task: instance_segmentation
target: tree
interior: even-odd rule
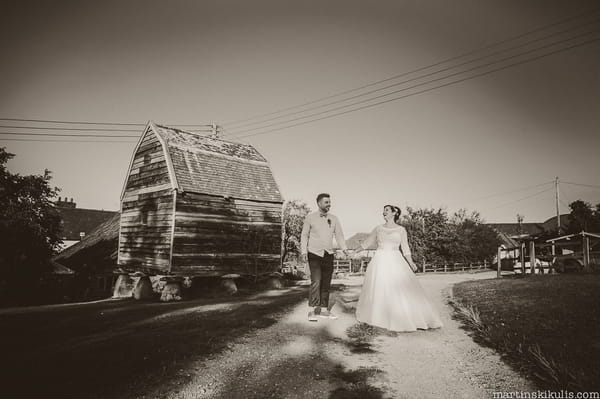
[[[58,192],[58,188],[51,188],[49,184],[51,177],[50,172],[46,170],[44,176],[34,175],[23,176],[11,173],[7,170],[6,163],[15,155],[7,152],[4,147],[0,147],[0,238],[0,278],[11,284],[26,283],[37,280],[43,271],[48,270],[51,257],[60,244],[61,219],[51,200]]]
[[[466,210],[463,209],[456,213],[451,221],[454,227],[455,244],[453,248],[456,252],[451,255],[455,262],[466,262],[491,258],[496,252],[500,241],[496,232],[490,227],[485,224],[479,213],[474,211],[469,215],[466,214]]]
[[[567,232],[570,233],[577,233],[583,230],[590,232],[600,232],[600,204],[597,204],[595,209],[593,209],[590,203],[581,200],[577,200],[568,205],[571,209],[569,216],[569,224]]]
[[[466,210],[462,209],[457,212],[450,218],[444,209],[414,209],[409,207],[402,219],[402,225],[406,228],[413,258],[417,264],[428,263],[453,263],[475,261],[491,258],[495,253],[499,244],[499,239],[495,231],[484,223],[479,213],[475,212],[468,214]]]
[[[305,217],[311,210],[305,202],[298,200],[291,200],[286,202],[283,213],[283,245],[283,254],[282,259],[285,263],[288,257],[297,257],[300,253],[300,245],[301,233]]]
[[[403,215],[401,224],[406,228],[414,262],[420,265],[424,262],[443,262],[450,257],[450,248],[454,239],[452,230],[449,222],[447,213],[441,209],[415,209],[408,206],[406,214]]]
[[[524,216],[520,214],[516,214],[518,226],[517,227],[517,235],[521,236],[523,233],[523,229],[522,224],[524,220]]]

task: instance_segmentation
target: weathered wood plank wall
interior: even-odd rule
[[[169,174],[162,146],[155,133],[149,130],[143,139],[135,155],[127,182],[122,202],[119,248],[119,262],[122,267],[132,267],[163,272],[168,271],[170,263],[170,249],[172,229],[173,209],[173,196]]]
[[[220,275],[231,273],[261,274],[276,270],[280,264],[281,242],[281,219],[282,205],[278,203],[269,203],[217,197],[192,193],[177,196],[172,274],[185,274]]]

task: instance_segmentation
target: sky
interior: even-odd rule
[[[367,1],[346,0],[314,1],[253,0],[185,1],[3,1],[0,16],[0,44],[4,56],[0,66],[0,118],[132,123],[193,124],[215,123],[223,127],[224,137],[251,143],[268,159],[285,199],[304,199],[314,210],[316,194],[326,191],[332,195],[332,212],[340,218],[347,236],[382,223],[382,205],[445,208],[450,214],[461,208],[479,211],[487,222],[515,222],[518,213],[528,222],[542,222],[555,214],[554,177],[560,178],[561,212],[568,212],[567,203],[577,199],[599,204],[600,189],[571,183],[600,186],[600,40],[600,14],[597,1],[532,0],[522,1],[443,0]],[[437,88],[430,81],[427,92],[401,91],[407,97],[310,123],[311,118],[298,119],[293,127],[248,137],[238,137],[286,126],[236,125],[236,121],[299,105],[418,69],[576,16],[569,21],[537,34],[557,33],[555,40],[578,36],[563,46],[592,38],[596,41],[471,79]],[[16,155],[7,165],[13,173],[40,174],[47,168],[53,172],[53,184],[82,208],[118,210],[119,197],[136,139],[32,136],[25,133],[84,134],[89,132],[30,129],[34,127],[86,127],[90,126],[0,120],[0,144]],[[95,132],[102,134],[141,135],[143,127],[122,127],[132,132]],[[384,83],[350,93],[356,95],[383,87]],[[280,114],[265,116],[269,125],[282,120],[268,120]],[[287,119],[301,118],[308,114],[298,113]],[[379,94],[406,87],[398,85]],[[8,140],[59,140],[54,142]],[[456,77],[471,76],[466,71]]]

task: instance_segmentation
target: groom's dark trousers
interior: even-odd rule
[[[333,270],[333,265],[334,255],[325,252],[323,258],[310,252],[308,254],[308,260],[311,276],[311,282],[309,294],[309,306],[314,307],[319,307],[329,309],[329,294]]]

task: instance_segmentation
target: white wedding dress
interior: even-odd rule
[[[381,225],[376,227],[362,245],[366,248],[376,241],[378,246],[377,250],[367,268],[362,289],[357,306],[356,317],[358,321],[366,323],[393,331],[414,331],[421,329],[437,328],[443,325],[437,313],[430,303],[424,291],[403,255],[410,254],[406,230],[401,226],[390,228]]]

